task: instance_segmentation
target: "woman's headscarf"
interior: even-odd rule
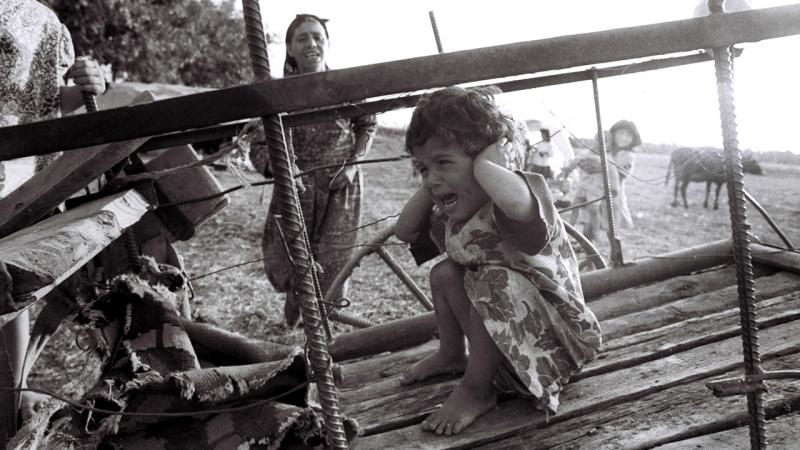
[[[327,38],[329,39],[328,30],[326,24],[329,20],[310,14],[298,14],[290,24],[287,29],[285,42],[287,47],[286,52],[284,68],[284,76],[298,75],[299,71],[295,58],[290,55],[288,49],[291,43],[297,28],[302,24],[306,22],[316,22],[320,24],[324,30]],[[328,69],[326,61],[326,69]]]

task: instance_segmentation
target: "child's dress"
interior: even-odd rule
[[[537,406],[546,411],[556,412],[559,393],[564,383],[588,361],[594,359],[601,346],[601,331],[595,315],[585,307],[579,277],[577,261],[552,200],[544,178],[537,174],[519,172],[526,180],[533,196],[538,200],[541,222],[526,224],[510,221],[489,202],[462,226],[448,222],[442,228],[443,214],[434,212],[431,218],[431,239],[440,249],[445,248],[449,258],[465,268],[464,283],[469,299],[481,316],[490,335],[506,358],[505,367],[495,381],[501,388],[537,398]],[[524,234],[514,231],[524,228]]]

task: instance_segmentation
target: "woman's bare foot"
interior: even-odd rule
[[[447,374],[460,374],[464,372],[467,362],[467,358],[464,354],[453,357],[449,357],[442,354],[441,351],[436,351],[415,364],[402,375],[400,383],[406,385],[421,381],[438,375]]]
[[[449,436],[458,433],[475,421],[479,416],[493,408],[497,403],[497,394],[493,391],[484,393],[459,385],[447,399],[442,408],[432,413],[422,424],[423,430],[435,432],[436,434]]]

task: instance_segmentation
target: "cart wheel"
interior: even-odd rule
[[[562,219],[562,222],[568,235],[577,243],[587,256],[587,259],[580,264],[580,270],[595,270],[607,268],[607,264],[593,243],[581,233],[573,226]]]
[[[431,301],[428,297],[391,255],[386,251],[383,245],[388,238],[394,235],[394,223],[382,231],[370,241],[362,245],[347,262],[340,271],[329,288],[324,300],[328,304],[338,300],[330,297],[351,275],[355,268],[359,266],[363,258],[372,253],[376,253],[409,290],[412,294],[423,306],[428,311],[433,311],[433,305]],[[337,314],[330,314],[331,319],[337,320]]]

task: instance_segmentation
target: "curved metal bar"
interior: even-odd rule
[[[761,214],[768,223],[784,243],[789,250],[793,250],[797,248],[793,244],[767,212],[765,208],[746,190],[742,190],[745,197]]]
[[[588,239],[574,227],[566,221],[562,220],[562,223],[567,233],[576,240],[587,253],[591,259],[596,269],[603,269],[607,268],[607,264],[593,243]]]

